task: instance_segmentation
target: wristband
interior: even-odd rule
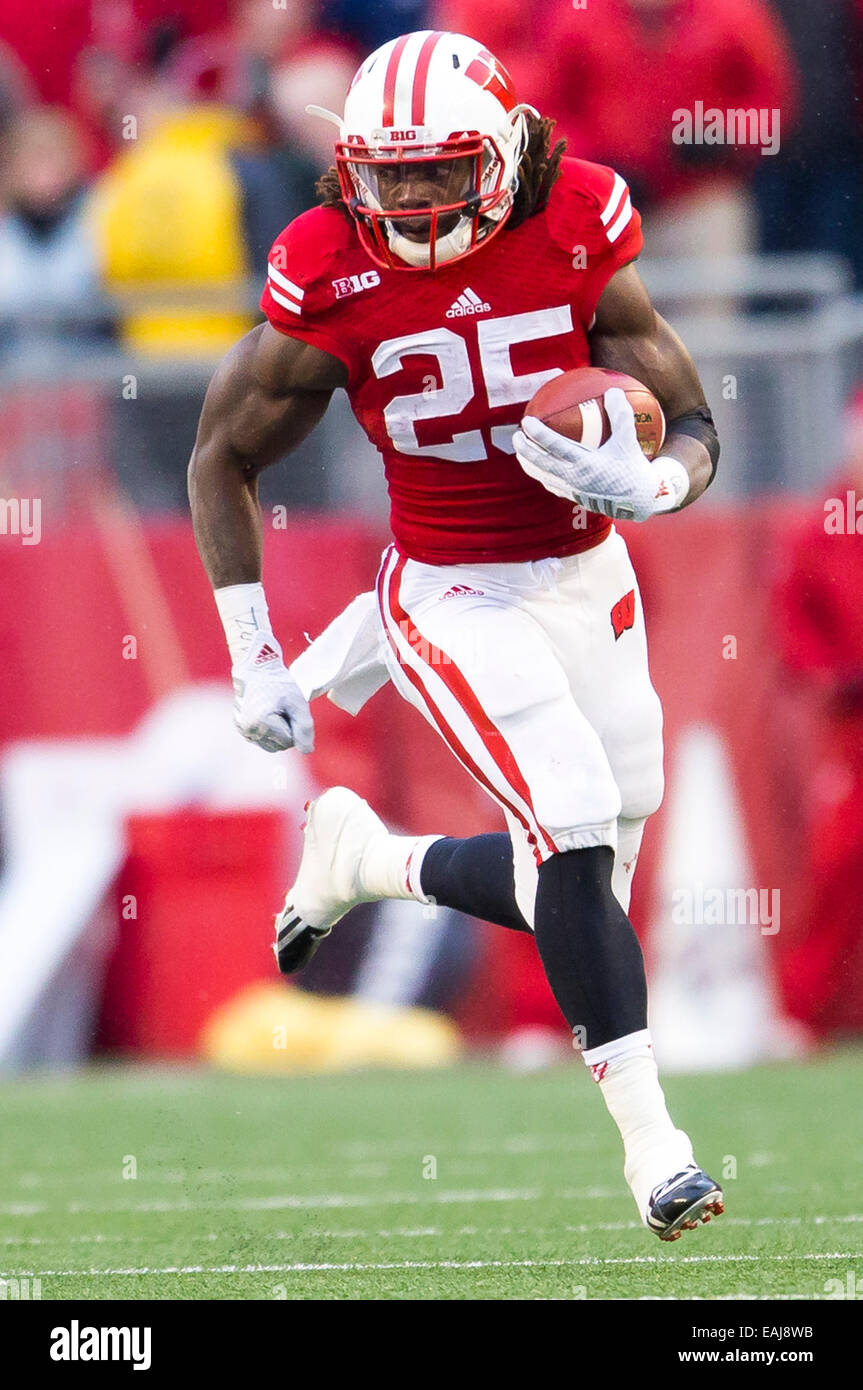
[[[676,509],[683,502],[689,491],[690,481],[686,468],[676,459],[667,455],[660,455],[651,462],[658,476],[659,483],[655,509],[656,514]]]
[[[228,586],[214,590],[214,597],[224,630],[233,666],[237,665],[248,651],[256,637],[261,633],[272,634],[266,597],[261,583],[247,583]]]

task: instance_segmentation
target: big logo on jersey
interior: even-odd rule
[[[436,358],[440,384],[429,390],[394,397],[384,409],[385,426],[394,449],[399,453],[432,457],[459,463],[477,462],[488,458],[486,441],[480,428],[452,434],[447,441],[420,445],[416,425],[458,416],[476,401],[479,409],[484,391],[490,409],[526,403],[544,383],[563,372],[563,366],[518,375],[512,370],[511,349],[517,344],[568,334],[573,331],[572,309],[569,304],[514,315],[468,321],[461,334],[444,326],[383,341],[370,359],[376,378],[383,379],[402,371],[411,357]],[[491,425],[491,444],[507,454],[513,454],[512,437],[515,424]],[[472,331],[476,334],[481,380],[477,381],[465,334]],[[478,413],[488,416],[484,406]]]
[[[368,289],[377,287],[381,283],[379,271],[373,270],[367,270],[362,273],[336,279],[331,282],[336,294],[336,299],[341,299]]]

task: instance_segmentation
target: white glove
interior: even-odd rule
[[[649,462],[638,443],[633,411],[622,388],[609,388],[604,395],[605,406],[611,425],[611,435],[606,443],[593,450],[566,438],[535,417],[525,416],[513,437],[516,454],[523,470],[554,494],[590,510],[616,519],[642,521],[660,512],[671,510],[683,500],[689,488],[689,477],[682,464],[666,455]]]
[[[283,663],[281,648],[270,631],[259,632],[240,661],[233,663],[232,674],[234,693],[234,722],[242,736],[269,752],[285,750],[295,746],[300,752],[311,753],[314,745],[314,727],[309,705],[299,686]]]

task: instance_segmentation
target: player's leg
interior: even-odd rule
[[[642,1215],[667,1237],[710,1202],[717,1209],[718,1189],[684,1160],[689,1142],[670,1124],[652,1061],[646,1024],[643,964],[635,935],[612,890],[608,846],[614,843],[619,797],[601,743],[577,708],[542,630],[522,612],[491,601],[464,600],[447,609],[439,574],[414,565],[415,583],[402,587],[404,563],[391,556],[385,575],[385,613],[393,654],[391,676],[402,693],[423,712],[463,763],[504,808],[515,835],[516,879],[527,855],[541,865],[526,893],[516,894],[522,914],[529,916],[534,885],[538,884],[538,941],[552,987],[570,1024],[597,1044],[587,1052],[624,1139],[629,1179]],[[397,849],[392,871],[381,869],[375,896],[405,896],[405,852],[421,874],[422,853],[408,841]],[[459,631],[472,639],[460,666],[451,658],[452,643],[459,647]],[[669,1192],[655,1191],[649,1211],[645,1201],[657,1172]],[[341,892],[344,911],[350,904],[351,882]],[[572,625],[583,604],[577,604],[564,615]],[[637,840],[641,826],[630,827]]]
[[[522,915],[533,915],[538,947],[556,997],[571,1026],[600,1041],[646,1027],[644,974],[638,943],[622,908],[597,888],[605,865],[609,884],[620,801],[601,742],[573,699],[565,674],[542,627],[525,608],[532,596],[546,591],[545,579],[528,565],[497,593],[484,575],[482,588],[452,600],[448,581],[391,557],[382,580],[382,608],[392,654],[391,677],[399,689],[420,708],[464,765],[503,807],[513,834],[514,852],[519,862],[516,893]],[[431,868],[447,850],[432,846],[425,857]],[[464,842],[465,868],[470,864],[472,843]],[[430,886],[434,874],[421,870],[423,887]],[[530,899],[536,884],[536,912]]]
[[[555,854],[538,871],[534,931],[547,978],[622,1137],[625,1155],[624,1172],[642,1219],[665,1239],[675,1239],[683,1226],[722,1211],[722,1190],[696,1166],[689,1137],[672,1122],[659,1081],[647,1020],[647,992],[641,945],[611,887],[613,854],[607,846]]]
[[[518,823],[508,816],[509,836],[495,837],[508,842],[506,849],[513,876],[512,899],[527,930],[533,931],[537,882],[537,866]],[[628,916],[634,873],[643,836],[646,818],[633,819],[622,815],[617,818],[616,846],[611,881],[613,894]],[[446,898],[435,894],[436,900],[450,906]],[[459,843],[469,846],[473,841],[467,840]],[[499,917],[486,918],[497,923]],[[502,845],[501,861],[505,855]]]
[[[646,819],[658,807],[663,791],[661,706],[650,682],[643,614],[636,580],[622,538],[614,533],[603,545],[570,561],[559,562],[550,590],[553,600],[532,606],[567,671],[574,696],[602,740],[621,799],[616,857],[610,876],[607,865],[591,865],[595,920],[607,920],[612,899],[621,911],[628,910],[630,890]],[[646,1021],[646,990],[635,1011],[640,1025],[628,1031],[623,1025],[624,1013],[602,1022],[599,1033],[588,1034],[583,1055],[624,1138],[627,1175],[640,1211],[659,1233],[670,1239],[696,1216],[722,1211],[720,1190],[694,1166],[690,1141],[670,1120],[659,1080]],[[536,908],[537,925],[548,909],[541,896],[553,887],[561,898],[566,886],[552,883],[557,870],[542,869]],[[679,1174],[684,1175],[670,1193],[661,1190]],[[632,981],[638,974],[633,952]],[[583,885],[578,892],[582,902],[587,901]],[[632,933],[639,959],[642,953]]]
[[[535,766],[539,783],[541,770],[555,761],[563,782],[579,788],[589,816],[592,801],[617,800],[601,747],[571,700],[565,678],[538,626],[520,611],[519,601],[502,582],[499,571],[523,577],[527,591],[536,584],[527,565],[482,567],[483,590],[462,584],[466,572],[403,562],[393,550],[378,582],[392,680],[402,695],[418,709],[477,780],[500,803],[511,829],[518,827],[523,837],[488,834],[461,840],[442,837],[414,854],[414,894],[514,930],[531,930],[524,908],[534,900],[540,814],[552,824],[561,813],[559,785],[544,778],[544,805],[539,812],[531,803],[529,791],[501,730],[501,720],[514,727],[524,766]],[[514,875],[513,844],[525,854],[534,879],[526,895],[520,898]],[[485,712],[471,692],[472,681],[486,689]],[[413,620],[422,612],[424,629]],[[546,833],[547,849],[554,843]]]
[[[302,854],[298,871],[276,920],[275,956],[282,974],[293,974],[305,967],[334,926],[351,908],[363,902],[402,898],[454,908],[514,930],[530,931],[515,902],[511,840],[504,832],[462,839],[393,835],[369,805],[349,788],[335,786],[307,805]]]
[[[423,856],[419,876],[425,899],[509,929],[529,933],[531,928],[519,908],[515,892],[512,839],[508,833],[485,833],[466,838],[443,837],[430,844]]]
[[[523,763],[534,763],[538,774],[555,759],[565,781],[581,784],[585,804],[617,801],[600,744],[571,699],[564,676],[540,630],[499,583],[489,593],[456,583],[458,599],[449,600],[454,581],[463,578],[463,572],[407,563],[409,600],[402,595],[404,562],[392,550],[379,590],[391,676],[397,689],[416,706],[475,777],[524,831],[533,861],[541,859],[537,841],[543,834],[549,852],[554,842],[540,827],[525,781],[493,717],[497,715],[516,725]],[[334,788],[309,807],[302,862],[277,923],[277,957],[283,972],[300,970],[336,921],[356,903],[382,897],[415,897],[453,907],[517,930],[528,929],[514,891],[512,852],[505,836],[489,835],[459,841],[428,836],[422,843],[389,834],[369,807],[346,788]],[[465,658],[473,677],[487,687],[492,715],[482,712],[461,670],[448,651],[434,644],[442,639],[455,649],[468,645]],[[561,812],[559,786],[545,778],[541,819],[553,824]],[[415,626],[403,602],[427,611],[434,639]],[[525,701],[531,708],[533,735],[524,718]],[[530,566],[502,567],[527,575]],[[555,740],[568,748],[564,756]]]
[[[612,890],[625,912],[629,914],[633,878],[639,854],[647,817],[633,818],[622,814],[618,817],[617,828],[617,846],[612,874]]]
[[[525,594],[517,594],[517,606],[496,605],[492,594],[447,601],[437,580],[391,555],[381,578],[382,609],[392,652],[391,677],[398,688],[422,710],[466,768],[485,786],[520,828],[516,856],[527,848],[537,863],[534,933],[549,982],[566,1020],[586,1044],[586,1056],[622,1135],[626,1156],[625,1172],[643,1219],[667,1239],[709,1207],[719,1210],[720,1191],[693,1163],[689,1139],[670,1121],[658,1080],[647,1028],[645,970],[638,940],[610,884],[621,799],[600,739],[575,702],[565,673]],[[588,607],[582,600],[560,606],[562,621],[577,627]]]

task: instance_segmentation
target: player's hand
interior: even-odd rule
[[[674,460],[648,461],[638,442],[633,411],[621,388],[609,388],[604,395],[604,403],[611,425],[611,435],[606,443],[593,449],[566,438],[535,417],[525,416],[513,437],[517,457],[524,471],[541,483],[549,491],[587,509],[616,519],[640,521],[677,506],[689,488],[683,467],[663,468],[659,464],[675,464]]]
[[[234,706],[234,721],[240,733],[247,739],[267,751],[280,751],[294,747],[305,753],[312,753],[314,744],[314,727],[309,705],[299,686],[284,664],[280,647],[271,633],[261,632],[241,661],[231,669],[235,695]]]

